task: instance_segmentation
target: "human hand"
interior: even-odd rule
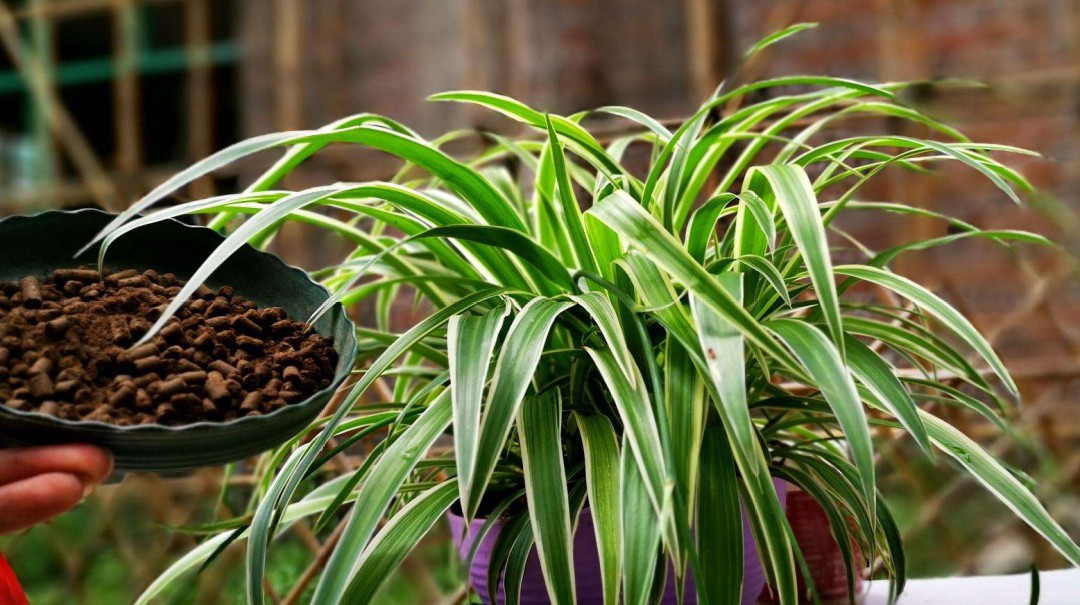
[[[51,519],[81,502],[112,471],[112,459],[108,452],[96,447],[87,445],[60,445],[9,449],[0,449],[0,534],[24,529]]]

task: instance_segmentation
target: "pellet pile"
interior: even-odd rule
[[[303,400],[331,383],[338,358],[330,340],[306,329],[308,325],[293,320],[279,307],[259,308],[227,287],[214,291],[204,285],[149,342],[131,348],[148,330],[185,283],[174,275],[126,270],[102,276],[90,268],[58,269],[46,278],[30,275],[16,282],[0,283],[0,402],[14,409],[41,413],[69,420],[99,421],[123,426],[141,424],[183,425],[201,421],[219,422],[266,413]]]

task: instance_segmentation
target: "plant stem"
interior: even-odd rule
[[[306,568],[290,591],[279,605],[296,605],[310,583],[319,573],[332,553],[344,530],[346,521],[342,520],[337,526],[332,534],[322,545],[311,564]]]

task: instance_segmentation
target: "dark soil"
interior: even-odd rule
[[[102,276],[92,269],[58,269],[45,279],[29,275],[18,282],[0,283],[0,404],[75,421],[98,421],[124,426],[142,424],[182,425],[202,421],[227,421],[246,416],[261,415],[303,400],[331,383],[338,358],[330,340],[306,329],[308,325],[289,319],[281,307],[261,308],[225,287],[215,292],[204,285],[148,343],[132,348],[185,283],[171,274],[125,270]]]

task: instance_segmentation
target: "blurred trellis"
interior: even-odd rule
[[[899,268],[932,284],[993,338],[1021,386],[1025,401],[1017,412],[1018,432],[1045,443],[1046,456],[998,436],[992,427],[973,422],[965,430],[1037,477],[1053,511],[1072,531],[1080,531],[1077,502],[1080,461],[1080,288],[1076,260],[1080,248],[1080,6],[1073,0],[874,0],[853,9],[850,0],[753,2],[749,0],[609,1],[398,0],[391,2],[272,0],[8,0],[0,3],[0,212],[92,203],[116,208],[185,164],[236,139],[273,130],[317,127],[354,111],[383,112],[430,135],[458,125],[497,130],[506,125],[464,106],[424,103],[427,93],[456,88],[482,88],[510,94],[543,109],[566,112],[607,104],[629,105],[677,119],[740,65],[740,50],[763,34],[795,21],[819,21],[823,26],[785,43],[740,74],[744,78],[814,71],[871,80],[933,80],[908,99],[949,120],[975,139],[1009,143],[1041,151],[1045,160],[1024,159],[1019,165],[1048,196],[1034,201],[1040,212],[1015,208],[963,170],[945,170],[930,178],[894,180],[890,197],[928,205],[986,227],[1035,229],[1063,243],[1066,250],[1003,250],[975,241],[906,257]],[[896,443],[882,464],[892,475],[890,495],[905,515],[915,573],[1016,571],[1034,561],[1044,568],[1060,564],[1058,557],[952,473],[920,462],[907,443]],[[209,519],[217,470],[182,479],[131,478],[71,517],[86,523],[79,553],[56,549],[68,592],[97,603],[88,572],[105,552],[123,562],[124,594],[134,592],[193,540],[146,524],[151,546],[123,534],[135,518],[173,526]],[[347,156],[332,149],[312,160],[296,178],[318,182],[384,177],[392,166],[384,158]],[[333,537],[312,535],[301,527],[290,539],[296,556],[292,571],[272,579],[279,599],[294,603],[310,563]],[[926,220],[884,224],[869,216],[842,225],[881,248],[944,228]],[[295,262],[312,262],[331,254],[298,229],[278,241],[279,250]],[[227,598],[225,572],[210,570],[185,603]],[[63,522],[6,542],[18,552],[71,531]],[[242,174],[227,174],[192,187],[191,198],[233,187]],[[955,76],[988,82],[982,89],[944,81]],[[430,601],[453,585],[421,586]],[[449,557],[435,544],[421,556]]]
[[[0,4],[0,153],[4,153],[0,178],[0,209],[8,213],[52,206],[76,206],[90,203],[109,208],[117,207],[179,167],[236,138],[235,99],[236,64],[240,54],[235,35],[235,4],[224,0],[8,0]],[[210,194],[210,184],[202,182],[192,194]]]

